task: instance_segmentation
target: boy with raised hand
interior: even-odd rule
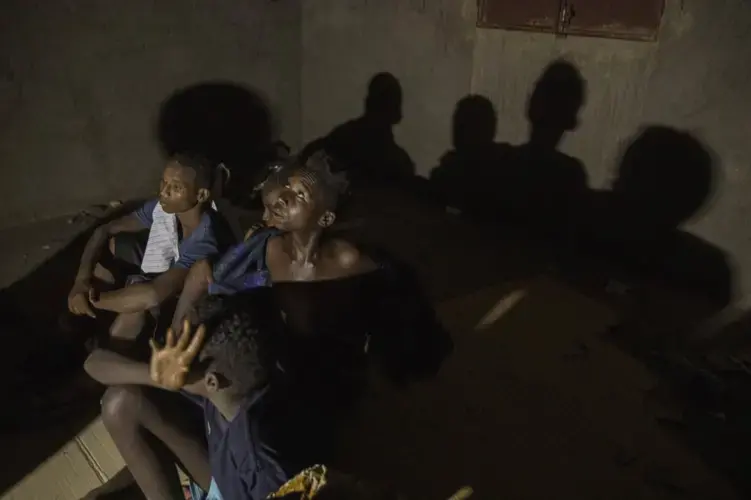
[[[151,363],[140,363],[110,351],[94,350],[84,366],[92,377],[109,387],[103,400],[103,420],[137,483],[148,498],[157,500],[178,498],[180,488],[174,466],[175,460],[182,464],[200,488],[192,488],[195,499],[260,500],[273,492],[299,470],[314,463],[317,451],[300,439],[304,415],[271,379],[275,359],[272,350],[273,326],[263,320],[263,304],[257,301],[210,298],[199,304],[196,314],[201,326],[193,329],[187,321],[179,338],[170,329],[163,347],[152,341]],[[208,442],[208,457],[199,436],[190,436],[181,424],[190,408],[168,413],[167,401],[157,393],[148,393],[144,385],[181,393],[203,408],[205,437]],[[125,422],[127,415],[112,415],[137,409],[138,419]],[[171,461],[158,452],[165,447],[173,454]]]

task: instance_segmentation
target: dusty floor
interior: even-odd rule
[[[365,221],[357,230],[361,239],[387,248],[417,267],[444,323],[453,334],[457,349],[438,377],[400,392],[382,387],[366,402],[361,418],[348,429],[344,467],[377,480],[394,483],[414,498],[444,498],[463,485],[473,486],[477,499],[575,498],[580,499],[684,498],[741,499],[725,477],[709,466],[682,436],[659,423],[680,414],[680,404],[632,353],[674,340],[675,332],[709,312],[699,303],[656,285],[642,286],[635,301],[633,285],[593,262],[584,273],[565,269],[545,251],[500,233],[489,239],[483,230],[435,208],[390,192],[388,205],[374,208],[384,193],[364,193],[355,211]],[[4,247],[0,283],[5,289],[3,313],[17,318],[14,329],[4,334],[10,348],[19,355],[13,371],[34,370],[43,346],[64,345],[56,324],[81,246],[79,235],[92,220],[65,218],[0,232]],[[17,435],[0,435],[1,448],[21,450],[0,474],[0,491],[7,491],[91,421],[96,411],[96,394],[82,393],[76,418],[41,415],[28,416],[45,423]],[[477,328],[483,317],[488,326]]]

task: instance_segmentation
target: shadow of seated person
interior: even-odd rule
[[[593,193],[590,208],[589,239],[609,254],[617,257],[637,271],[695,291],[711,300],[718,308],[727,305],[732,299],[732,271],[727,257],[721,249],[681,228],[690,220],[703,211],[714,189],[717,178],[717,170],[712,153],[689,133],[662,126],[650,126],[641,131],[626,149],[619,166],[618,175],[610,191]]]
[[[527,104],[527,115],[530,125],[530,134],[527,142],[514,148],[512,157],[508,164],[507,179],[513,215],[523,222],[529,222],[541,228],[558,232],[567,232],[577,208],[584,201],[587,191],[587,176],[585,168],[581,161],[562,152],[558,148],[565,134],[577,128],[579,121],[578,115],[585,99],[585,82],[576,67],[565,61],[556,61],[548,66],[537,81]]]
[[[265,101],[256,91],[241,84],[227,81],[208,81],[178,89],[162,103],[157,126],[158,139],[166,155],[188,151],[199,154],[209,160],[213,166],[223,163],[231,174],[227,188],[224,195],[234,203],[241,204],[246,201],[247,192],[258,171],[268,162],[277,158],[277,144],[273,142],[274,132],[271,114]]]
[[[474,214],[490,216],[498,214],[509,197],[506,170],[512,149],[509,144],[495,142],[497,119],[495,108],[490,100],[480,95],[469,95],[457,102],[452,121],[452,137],[453,149],[444,154],[438,166],[431,171],[430,184],[446,204]]]
[[[336,161],[339,166],[347,171],[349,178],[354,185],[363,181],[390,182],[399,182],[411,179],[415,174],[415,166],[408,153],[395,142],[393,131],[393,127],[402,121],[402,90],[399,81],[391,73],[379,73],[371,79],[365,101],[364,115],[339,125],[326,136],[318,139],[305,146],[300,155],[303,163],[316,151],[323,150]]]

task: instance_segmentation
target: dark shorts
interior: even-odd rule
[[[149,281],[159,275],[154,273],[145,273],[140,269],[149,235],[149,229],[137,232],[131,233],[119,233],[114,236],[114,247],[112,267],[118,276],[118,281],[126,286]],[[148,310],[155,319],[160,317],[160,308],[156,307]]]
[[[149,232],[147,229],[139,232],[129,233],[119,233],[114,236],[114,256],[117,264],[127,271],[127,274],[141,274],[141,265],[148,240]]]
[[[120,233],[114,236],[114,265],[123,282],[127,285],[148,281],[159,275],[155,273],[145,273],[140,269],[149,235],[149,230],[145,230],[134,233]]]

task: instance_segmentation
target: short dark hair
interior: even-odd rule
[[[192,152],[180,152],[172,155],[170,159],[185,168],[191,169],[195,172],[196,178],[196,186],[200,189],[211,189],[213,184],[215,165],[206,157],[200,154]]]
[[[342,198],[348,194],[349,184],[345,171],[336,168],[336,161],[323,150],[318,150],[308,157],[304,164],[300,164],[298,168],[312,173],[320,184],[324,201],[329,209],[333,210],[337,208]]]
[[[208,369],[215,372],[229,380],[235,392],[242,393],[249,392],[267,381],[274,361],[271,346],[272,334],[270,316],[252,294],[233,297],[208,296],[196,306],[196,315],[197,323],[206,326],[206,338],[199,356],[199,361],[206,364]]]

